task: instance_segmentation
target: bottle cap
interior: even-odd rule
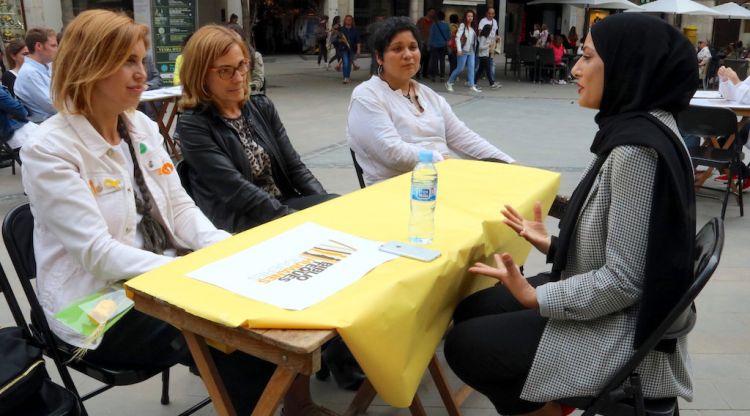
[[[433,155],[432,151],[428,150],[420,150],[419,155],[419,162],[426,163],[432,163],[433,161]]]

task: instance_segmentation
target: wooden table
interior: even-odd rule
[[[523,215],[531,215],[534,200],[542,200],[544,213],[551,204],[559,184],[559,174],[526,167],[485,162],[450,160],[438,163],[439,187],[435,240],[430,246],[444,254],[430,263],[398,258],[378,266],[361,279],[319,303],[300,311],[289,311],[244,297],[186,276],[201,267],[237,253],[308,221],[378,241],[405,240],[409,208],[409,174],[404,175],[270,222],[193,253],[127,282],[126,287],[138,310],[168,322],[184,332],[191,352],[204,377],[204,381],[220,415],[230,415],[234,412],[207,351],[206,339],[232,347],[275,363],[278,367],[252,415],[272,415],[297,374],[312,375],[320,366],[320,347],[338,332],[359,362],[374,387],[385,401],[399,407],[410,407],[414,415],[424,415],[424,410],[415,394],[426,369],[430,370],[450,415],[459,416],[458,403],[466,394],[466,390],[454,396],[444,381],[434,353],[449,324],[455,304],[470,292],[493,283],[474,277],[464,279],[468,267],[476,261],[485,260],[500,248],[511,253],[522,263],[531,247],[502,223],[499,209],[506,203],[516,206]],[[349,411],[366,408],[375,391],[365,382]]]
[[[221,416],[232,416],[236,413],[208,349],[207,340],[236,349],[276,364],[277,368],[273,374],[253,412],[252,416],[270,416],[274,414],[298,374],[311,376],[321,368],[321,346],[338,335],[335,330],[306,330],[250,329],[224,326],[196,316],[140,291],[132,289],[132,297],[137,310],[171,324],[182,331],[189,348],[217,412]],[[450,416],[461,416],[460,406],[473,391],[465,385],[454,393],[448,384],[442,367],[434,355],[428,368]],[[377,393],[370,382],[366,379],[343,416],[354,416],[365,412]],[[415,416],[427,416],[421,401],[416,394],[409,410]]]
[[[140,100],[141,103],[151,108],[156,116],[155,120],[164,139],[165,145],[171,157],[175,160],[181,160],[182,156],[176,143],[170,133],[172,126],[176,119],[178,108],[177,102],[182,93],[182,86],[174,86],[145,91],[142,94]]]
[[[312,375],[321,368],[321,348],[324,343],[337,335],[335,330],[259,330],[224,326],[188,313],[183,310],[137,290],[132,290],[133,299],[137,310],[169,323],[182,331],[217,412],[221,416],[232,416],[236,414],[209,352],[206,339],[228,346],[276,364],[277,368],[271,378],[254,410],[252,415],[273,415],[297,374]]]

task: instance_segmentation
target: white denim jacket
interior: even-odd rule
[[[40,125],[28,144],[21,151],[24,187],[35,219],[34,246],[37,268],[37,293],[53,331],[64,341],[75,346],[83,346],[83,339],[52,316],[75,301],[116,281],[134,277],[171,261],[171,257],[156,254],[134,247],[137,217],[133,193],[136,185],[120,152],[106,141],[83,116],[58,113]],[[171,160],[163,148],[163,141],[156,124],[138,111],[125,114],[137,159],[153,202],[152,216],[165,226],[172,243],[176,247],[196,250],[228,237],[228,233],[216,229],[197,207],[182,187]]]

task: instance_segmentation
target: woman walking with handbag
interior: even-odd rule
[[[476,45],[477,35],[474,27],[475,13],[469,9],[464,15],[464,19],[459,28],[456,34],[457,52],[457,67],[451,74],[445,86],[449,92],[453,92],[453,86],[457,77],[468,64],[468,82],[470,91],[481,92],[476,86],[474,77],[475,73],[475,63],[474,56],[476,52]]]

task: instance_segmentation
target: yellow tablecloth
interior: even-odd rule
[[[384,241],[396,240],[407,241],[410,175],[401,176],[257,227],[128,281],[127,286],[161,299],[198,316],[232,327],[308,329],[337,329],[363,368],[382,399],[395,407],[408,407],[430,359],[446,330],[457,302],[479,286],[488,284],[490,280],[464,276],[469,266],[499,250],[511,253],[519,264],[525,262],[530,246],[501,222],[500,208],[509,203],[526,216],[531,215],[533,201],[541,200],[547,212],[559,185],[559,174],[532,168],[485,162],[450,160],[437,164],[439,177],[437,199],[435,240],[428,247],[442,251],[442,256],[429,263],[400,258],[381,265],[357,282],[316,305],[301,311],[289,311],[237,295],[218,287],[185,277],[185,274],[265,240],[295,226],[308,221],[370,239]]]

